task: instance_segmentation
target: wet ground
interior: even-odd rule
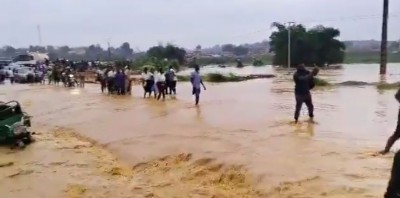
[[[200,107],[194,107],[189,83],[179,83],[177,97],[168,97],[164,102],[142,98],[142,87],[133,87],[133,95],[120,97],[101,94],[99,85],[89,85],[84,89],[72,89],[43,85],[1,85],[0,90],[0,100],[18,100],[28,112],[34,116],[35,129],[42,132],[41,139],[26,152],[6,153],[4,159],[9,158],[16,160],[27,155],[39,155],[43,157],[29,159],[49,164],[68,159],[68,155],[75,156],[74,152],[65,154],[51,146],[61,136],[54,136],[57,127],[62,127],[90,138],[97,143],[99,152],[110,152],[130,166],[134,166],[133,172],[115,181],[107,175],[102,179],[104,184],[115,183],[115,189],[121,189],[128,179],[130,188],[123,188],[121,195],[111,194],[115,197],[134,197],[135,189],[145,194],[136,193],[137,197],[240,197],[282,197],[381,197],[386,187],[393,155],[374,156],[384,145],[387,137],[392,133],[396,124],[398,105],[393,97],[395,90],[381,91],[372,86],[318,88],[314,92],[316,123],[308,123],[305,108],[302,114],[302,122],[296,125],[292,123],[294,102],[293,95],[293,83],[288,71],[270,67],[246,68],[240,69],[225,69],[221,71],[247,74],[276,73],[278,78],[253,80],[237,83],[207,84],[207,90],[202,93]],[[334,82],[353,80],[371,82],[379,82],[378,65],[348,65],[342,70],[321,71],[321,78]],[[9,177],[12,171],[8,169],[0,181],[0,192],[13,193],[3,186],[22,185],[19,192],[41,197],[47,194],[42,186],[31,183],[33,177]],[[89,165],[80,174],[78,169],[70,169],[80,177],[88,178],[84,183],[94,185],[98,179],[91,167],[98,168],[97,163],[103,164],[110,160],[106,157],[97,162],[84,155],[69,160],[72,164],[82,161]],[[62,184],[55,188],[84,195],[82,184],[66,173],[54,177],[68,177],[70,181],[58,179]],[[389,68],[388,82],[400,81],[400,64],[391,64]],[[38,165],[31,165],[37,174],[51,175]],[[144,180],[132,184],[137,175]],[[215,71],[217,68],[205,68],[203,72]],[[67,142],[76,142],[67,135]],[[102,186],[86,187],[93,190]],[[26,164],[25,170],[31,162],[20,162]],[[94,197],[101,197],[102,190]],[[86,153],[78,148],[78,154]],[[95,152],[86,152],[89,157]],[[0,167],[0,173],[6,169]],[[54,142],[46,143],[51,138]],[[105,191],[112,193],[112,188]],[[73,184],[70,188],[64,185]]]

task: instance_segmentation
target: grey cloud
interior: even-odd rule
[[[342,32],[341,39],[379,39],[380,35],[381,12],[382,5],[381,1],[372,0],[249,0],[143,0],[34,0],[1,0],[2,8],[0,25],[2,29],[0,33],[0,45],[10,45],[24,46],[38,43],[36,25],[41,24],[44,44],[61,45],[66,44],[76,46],[95,43],[104,44],[109,37],[114,46],[128,40],[132,45],[144,49],[161,41],[167,42],[171,41],[186,47],[193,47],[199,44],[206,46],[222,43],[238,43],[259,41],[268,38],[270,32],[269,25],[275,21],[292,21],[303,22],[307,25],[320,24],[329,25],[339,28]],[[390,18],[389,39],[400,39],[400,28],[395,27],[400,21],[400,0],[391,0],[391,12],[399,16]],[[353,16],[368,16],[363,18]]]

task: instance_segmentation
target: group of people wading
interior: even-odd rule
[[[105,71],[99,70],[98,69],[97,76],[97,81],[101,82],[100,83],[101,87],[102,94],[103,93],[107,90],[109,94],[115,94],[120,95],[131,94],[131,84],[132,82],[130,78],[130,70],[127,66],[123,69],[117,69],[114,67],[109,67],[104,70]]]
[[[295,84],[295,96],[296,104],[294,116],[295,122],[297,123],[299,118],[301,107],[304,102],[307,106],[310,119],[313,120],[314,116],[314,108],[311,94],[310,90],[315,86],[314,82],[314,78],[319,72],[318,68],[316,68],[311,72],[305,69],[304,65],[299,65],[297,70],[293,77]],[[397,151],[395,155],[392,167],[391,175],[388,186],[386,192],[384,196],[386,198],[400,198],[400,151]],[[396,141],[400,139],[400,108],[398,114],[397,126],[393,134],[387,141],[385,149],[378,153],[384,155],[388,153]],[[400,88],[395,95],[395,99],[400,103]]]
[[[144,98],[146,98],[147,93],[150,98],[153,92],[154,93],[154,97],[158,100],[162,99],[164,100],[165,99],[165,95],[172,94],[176,95],[176,92],[177,78],[175,70],[174,70],[171,65],[165,73],[162,68],[159,68],[157,72],[153,69],[149,70],[148,68],[144,68],[142,75],[142,83],[144,90]]]
[[[141,83],[143,87],[144,91],[144,98],[151,97],[154,93],[154,98],[158,100],[162,99],[165,100],[165,96],[168,95],[177,94],[177,77],[176,72],[171,65],[165,72],[162,67],[157,69],[144,67],[143,71],[141,75]],[[126,67],[123,69],[117,69],[111,66],[106,69],[97,71],[97,81],[99,81],[101,85],[101,90],[103,94],[107,89],[109,94],[116,94],[120,95],[131,94],[132,81],[130,77],[130,71],[128,67]],[[192,86],[192,93],[195,97],[195,104],[198,105],[200,99],[201,87],[205,90],[206,88],[204,84],[200,75],[200,68],[197,64],[194,71],[191,74],[190,78]]]
[[[144,68],[142,75],[142,83],[144,90],[144,99],[148,94],[148,97],[151,97],[151,94],[154,93],[154,97],[158,100],[165,99],[165,95],[172,94],[176,95],[177,77],[176,73],[172,66],[165,72],[160,67],[157,72],[153,69],[149,70],[148,68]],[[192,86],[192,93],[195,97],[195,104],[198,105],[200,100],[201,86],[205,90],[207,90],[202,80],[200,73],[200,67],[197,65],[195,65],[195,70],[191,74],[190,79]]]

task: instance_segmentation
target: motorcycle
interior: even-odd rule
[[[74,75],[73,74],[69,74],[67,77],[67,86],[70,87],[75,87],[76,85],[76,80]]]

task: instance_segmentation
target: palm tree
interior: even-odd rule
[[[383,16],[382,29],[381,48],[381,54],[380,73],[381,75],[385,75],[386,74],[387,58],[387,34],[388,24],[389,0],[383,0]]]

